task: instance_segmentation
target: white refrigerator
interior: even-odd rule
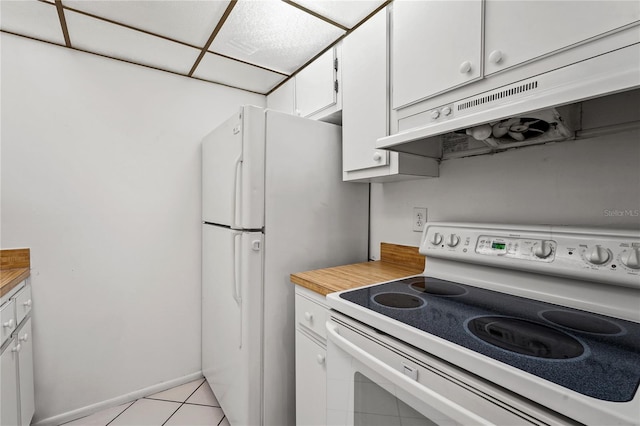
[[[341,128],[335,125],[306,119],[252,106],[246,106],[204,138],[202,147],[203,232],[202,269],[202,365],[203,373],[232,426],[253,425],[295,425],[295,402],[294,287],[289,280],[289,273],[366,261],[368,250],[368,185],[342,182],[341,151]]]

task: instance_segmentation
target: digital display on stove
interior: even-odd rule
[[[504,243],[496,242],[492,242],[492,246],[491,244],[492,249],[500,250],[504,250],[506,246],[506,244]]]

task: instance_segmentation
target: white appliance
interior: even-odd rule
[[[640,413],[640,231],[546,226],[524,226],[458,223],[428,223],[423,234],[420,252],[426,255],[426,267],[423,275],[328,295],[327,300],[333,310],[327,325],[328,416],[330,425],[387,424],[456,424],[537,425],[560,424],[637,425]]]
[[[341,127],[250,106],[246,106],[204,138],[202,146],[203,237],[202,265],[202,364],[203,372],[231,425],[295,425],[294,289],[289,280],[289,273],[367,260],[368,240],[368,186],[341,182]]]

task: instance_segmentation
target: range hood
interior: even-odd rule
[[[586,100],[640,87],[640,45],[635,44],[615,51],[570,65],[442,106],[437,109],[451,108],[448,116],[441,115],[423,126],[414,128],[377,140],[377,148],[431,157],[450,158],[461,156],[475,155],[523,146],[573,138],[576,120],[579,113],[573,104]]]

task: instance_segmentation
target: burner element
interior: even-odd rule
[[[422,299],[412,295],[403,293],[380,293],[373,296],[373,300],[377,303],[381,305],[393,308],[409,309],[422,307],[426,302]]]
[[[426,278],[415,278],[404,280],[408,282],[411,288],[417,291],[438,296],[458,296],[466,294],[467,290],[463,287],[456,284],[425,277]]]
[[[529,356],[550,359],[566,359],[578,357],[584,352],[584,348],[579,341],[565,333],[545,325],[515,318],[494,316],[477,317],[469,321],[467,326],[469,331],[475,336],[488,343],[506,350]]]
[[[619,325],[593,314],[560,310],[550,310],[539,313],[542,318],[556,325],[573,330],[589,333],[607,335],[615,335],[620,334],[623,330]]]

